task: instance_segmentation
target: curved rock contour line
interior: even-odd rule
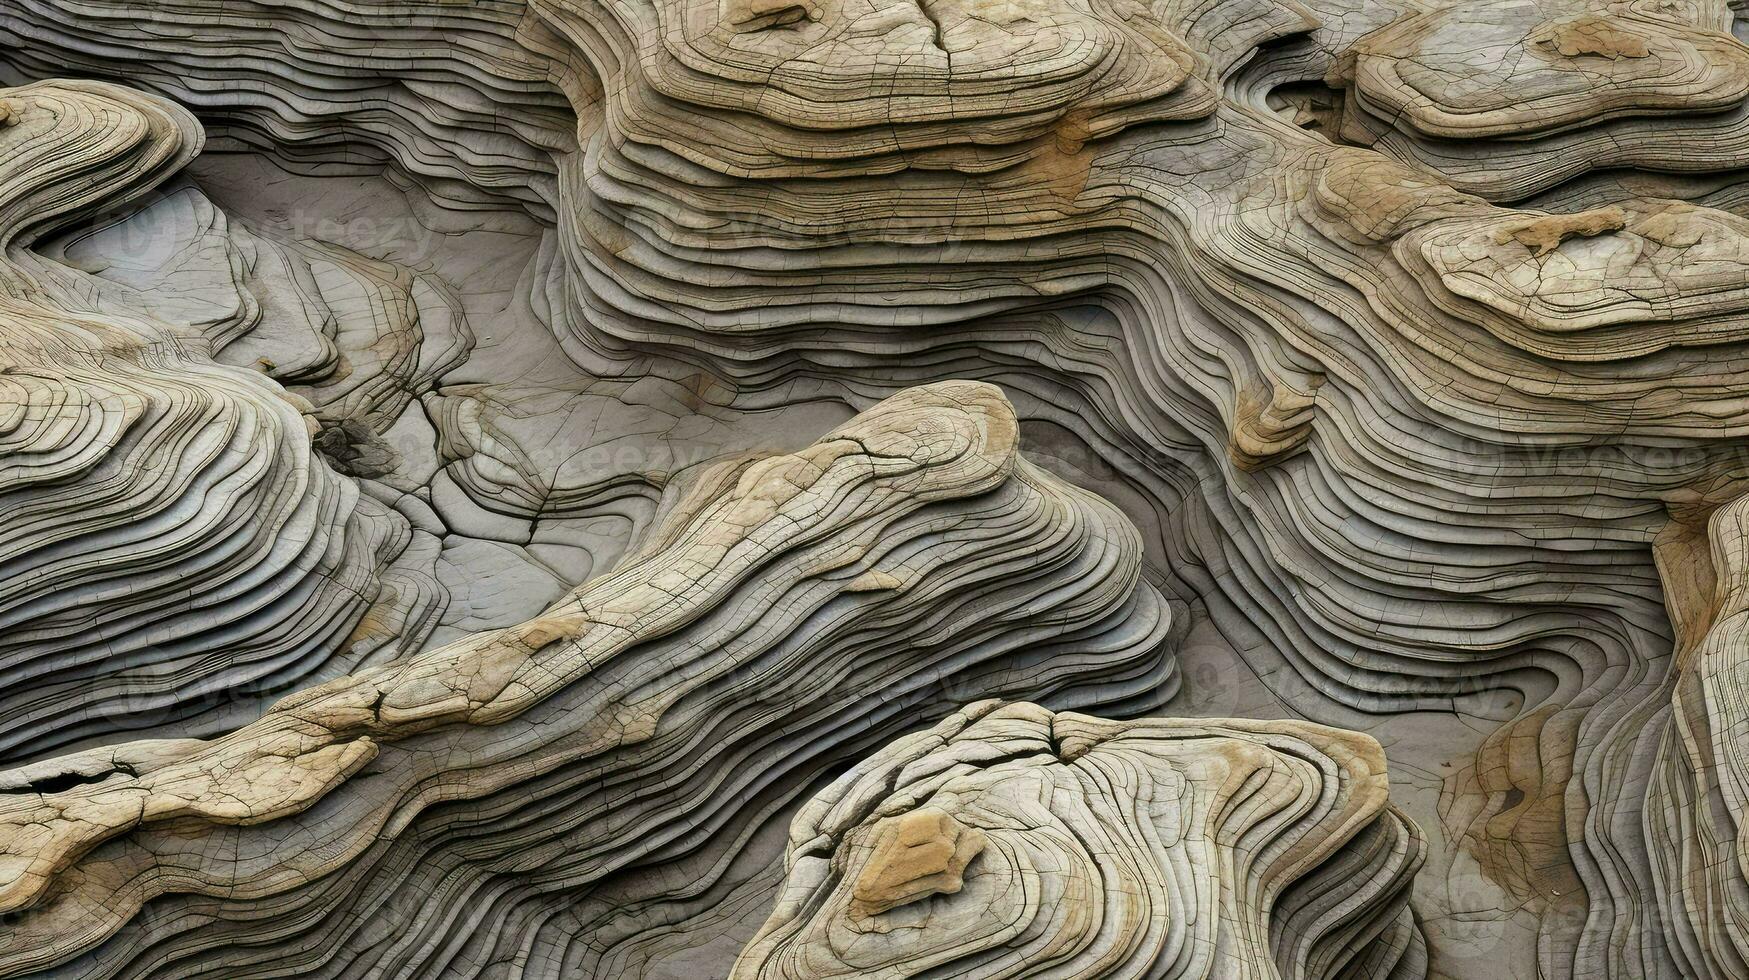
[[[1430,961],[1450,976],[1674,977],[1740,975],[1744,907],[1730,695],[1731,517],[1747,486],[1749,51],[1724,0],[855,2],[788,0],[9,0],[0,14],[0,227],[1,407],[0,746],[18,815],[0,970],[106,975],[649,976],[725,969],[776,892],[777,831],[800,801],[858,755],[988,694],[1125,718],[1156,712],[1295,717],[1378,733],[1429,843],[1414,899]],[[903,478],[840,439],[796,450],[865,410],[927,447],[968,411],[998,460],[1025,434],[1033,456],[928,502],[906,502],[938,460]],[[781,694],[735,670],[668,743],[592,756],[590,724],[644,731],[622,705],[693,675],[606,681],[640,650],[704,673],[779,649]],[[711,580],[687,522],[765,499],[736,482],[763,465],[865,488],[806,519],[780,507],[740,577]],[[603,653],[580,597],[608,582],[654,603],[667,594],[716,609]],[[546,654],[514,637],[569,608],[579,617]],[[1209,669],[1183,690],[1162,639]],[[264,775],[232,802],[228,765]],[[941,592],[906,587],[915,568],[936,569]]]
[[[694,809],[705,786],[675,786],[675,753],[692,743],[700,778],[713,785],[728,775],[705,758],[751,751],[777,722],[796,727],[830,705],[835,726],[860,713],[867,725],[952,675],[965,684],[1002,686],[1002,653],[1025,661],[1072,639],[1075,648],[1025,674],[1027,684],[1109,684],[1155,657],[1164,623],[1158,598],[1137,582],[1133,534],[1107,505],[1038,473],[1015,456],[1015,418],[994,388],[964,382],[897,395],[801,453],[712,468],[699,489],[679,498],[643,550],[532,620],[323,684],[273,705],[261,719],[218,739],[127,743],[13,770],[0,796],[1,901],[9,912],[28,911],[0,942],[0,961],[14,968],[60,961],[119,928],[145,899],[184,890],[233,900],[335,902],[332,888],[312,885],[336,871],[367,877],[383,847],[435,800],[476,799],[564,764],[573,810],[559,830],[598,842],[568,856],[581,883],[612,868],[615,849],[652,843],[617,838],[607,828],[660,822],[662,805]],[[201,838],[220,839],[231,859],[215,863]],[[930,627],[931,636],[914,638],[895,618]],[[867,637],[865,620],[889,626]],[[652,795],[627,818],[631,799]]]
[[[106,84],[58,81],[4,91],[11,124],[0,129],[0,222],[4,413],[4,526],[0,546],[7,574],[0,586],[0,688],[0,751],[13,760],[62,745],[239,706],[211,703],[210,692],[294,681],[344,642],[354,646],[342,662],[399,639],[354,632],[363,617],[417,622],[423,605],[412,528],[315,460],[307,408],[258,374],[213,363],[209,338],[152,316],[110,314],[96,281],[46,258],[34,247],[89,212],[128,205],[186,164],[202,148],[202,129],[188,113],[162,100]]]
[[[1426,952],[1406,898],[1424,846],[1413,825],[1390,805],[1383,752],[1368,736],[1301,723],[1153,719],[1123,723],[1021,703],[981,702],[877,752],[808,803],[791,828],[786,885],[773,916],[735,964],[735,980],[888,976],[1259,977],[1425,977]]]

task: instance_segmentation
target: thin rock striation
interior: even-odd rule
[[[1121,716],[1154,710],[1178,691],[1158,640],[1194,634],[1225,671],[1184,693],[1212,717],[1292,715],[1381,735],[1398,798],[1429,834],[1409,941],[1398,890],[1367,907],[1391,941],[1268,962],[1293,976],[1388,975],[1427,959],[1449,976],[1720,978],[1743,973],[1741,794],[1734,787],[1735,516],[1746,489],[1749,53],[1723,0],[973,2],[789,0],[11,0],[0,8],[0,150],[6,457],[19,482],[0,511],[0,748],[51,816],[18,818],[15,969],[226,977],[295,968],[350,976],[720,975],[777,889],[775,827],[849,759],[988,693]],[[594,749],[587,736],[639,693],[561,661],[543,686],[473,688],[486,664],[546,662],[519,637],[605,586],[696,603],[700,626],[656,621],[614,663],[725,664],[742,655],[710,628],[793,652],[784,688],[722,687],[746,713],[691,720],[689,748]],[[816,541],[789,515],[743,578],[706,585],[714,559],[666,580],[696,517],[765,500],[743,473],[870,471],[867,504],[822,500]],[[810,435],[858,429],[1009,458],[1022,434],[1039,463],[993,463],[988,483],[905,456],[955,490],[927,503],[879,483],[887,456]],[[458,240],[434,251],[310,230],[331,206],[351,219],[408,211]],[[974,868],[973,836],[932,815],[890,833],[945,841],[943,881]],[[871,922],[913,907],[879,871],[837,911]],[[942,592],[914,595],[901,568],[841,555],[925,553]],[[1273,897],[1228,908],[1231,922],[1299,921]],[[770,953],[778,972],[836,949],[828,937]],[[582,826],[603,854],[598,866],[553,842]],[[202,782],[238,765],[261,799]],[[902,679],[930,669],[961,678],[926,696]],[[364,909],[399,891],[421,900],[373,919]],[[237,180],[238,159],[269,161],[272,181]],[[687,701],[685,673],[640,683]],[[835,672],[862,679],[853,701],[834,700]],[[874,649],[911,666],[864,676]]]
[[[1147,701],[1160,684],[1167,613],[1157,593],[1138,582],[1138,541],[1122,517],[1097,499],[1045,476],[1016,456],[1016,420],[994,388],[961,382],[901,393],[798,454],[720,463],[701,471],[634,555],[532,620],[329,682],[276,703],[258,720],[218,739],[123,743],[10,771],[0,795],[0,901],[15,923],[0,941],[0,968],[18,972],[66,964],[88,976],[141,967],[130,948],[96,947],[159,895],[196,895],[155,932],[164,939],[208,916],[247,920],[252,903],[298,919],[322,914],[434,863],[465,812],[485,831],[513,801],[517,819],[464,850],[479,875],[538,866],[546,889],[580,889],[681,836],[709,828],[709,812],[756,786],[816,773],[821,760],[781,736],[809,739],[811,729],[860,733],[817,743],[834,752],[912,717],[952,691],[1019,687],[1078,691],[1065,697]],[[310,922],[320,939],[298,934],[223,961],[229,969],[303,952],[317,969],[369,920],[341,916]],[[371,970],[430,960],[436,948],[377,951]],[[201,971],[205,949],[151,965],[176,976]],[[497,927],[472,935],[488,948],[525,913],[509,907]]]
[[[1425,846],[1413,825],[1389,804],[1383,752],[1367,736],[1300,723],[1158,719],[1118,722],[1021,703],[979,702],[870,756],[808,803],[791,828],[785,888],[771,919],[739,958],[734,980],[941,975],[1120,977],[1425,977],[1426,950],[1405,899]]]
[[[0,302],[4,302],[4,472],[0,554],[7,575],[0,582],[0,753],[12,761],[127,731],[184,727],[199,713],[209,726],[250,711],[253,694],[305,679],[339,650],[342,665],[417,637],[432,591],[423,551],[407,523],[314,461],[308,408],[255,372],[215,364],[207,337],[155,316],[125,312],[92,291],[93,281],[34,248],[86,211],[127,204],[181,167],[201,148],[201,129],[187,112],[155,98],[101,83],[42,83],[3,92],[15,124],[0,130],[0,244]],[[379,630],[359,629],[366,615],[385,625]]]

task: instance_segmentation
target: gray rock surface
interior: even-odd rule
[[[0,974],[53,976],[664,977],[924,972],[905,955],[868,967],[833,944],[839,907],[800,908],[794,833],[845,783],[988,696],[1108,719],[1113,731],[1196,730],[1198,744],[1125,761],[1155,779],[1257,732],[1340,729],[1286,755],[1377,744],[1366,831],[1294,830],[1334,856],[1271,893],[1266,843],[1211,879],[1250,898],[1130,902],[1116,886],[1032,921],[1067,938],[1096,910],[1270,933],[1210,962],[1139,952],[1040,954],[1026,935],[964,947],[1020,974],[1743,978],[1749,937],[1739,600],[1749,307],[1748,34],[1721,0],[888,2],[721,0],[5,0],[1,4],[0,287]],[[1058,786],[1046,811],[1082,839],[1143,827],[1134,784],[1089,786],[1053,748],[976,766]],[[907,833],[938,845],[941,881],[1000,875],[955,803],[909,830],[860,828],[872,795],[825,833],[840,875]],[[881,860],[853,918],[904,924],[926,946],[962,912],[924,918]],[[1356,891],[1335,918],[1305,911],[1326,882]],[[1139,869],[1174,860],[1150,843],[1131,853]],[[1356,791],[1330,772],[1292,785]]]

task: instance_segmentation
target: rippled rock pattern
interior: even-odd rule
[[[1368,736],[1295,722],[1112,721],[1025,704],[980,702],[925,732],[905,737],[854,768],[806,806],[792,827],[786,887],[775,913],[735,966],[736,980],[919,975],[1230,977],[1425,976],[1426,953],[1405,898],[1423,846],[1412,825],[1388,805],[1383,752]]]
[[[641,977],[986,975],[1708,979],[1749,977],[1743,631],[1749,401],[1749,30],[1724,0],[614,0],[0,0],[0,366],[0,976]]]
[[[143,312],[119,280],[93,278],[54,260],[64,253],[54,234],[87,209],[123,206],[174,173],[201,149],[202,130],[188,113],[159,99],[101,83],[41,83],[5,92],[12,124],[0,130],[0,239],[6,251],[0,279],[6,333],[0,356],[4,411],[3,617],[0,752],[14,762],[76,742],[102,742],[124,733],[181,731],[198,716],[236,717],[250,709],[246,692],[298,682],[324,667],[392,653],[420,637],[435,588],[430,569],[435,549],[403,519],[315,461],[314,414],[260,374],[213,363],[207,336]],[[219,331],[221,318],[204,310],[199,325]]]

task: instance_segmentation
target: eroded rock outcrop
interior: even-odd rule
[[[1424,845],[1414,827],[1389,805],[1383,751],[1367,736],[1296,723],[1157,719],[1117,722],[1020,703],[980,702],[869,757],[809,803],[792,825],[785,888],[772,918],[736,963],[735,980],[942,975],[1113,977],[1421,977],[1427,965],[1420,934],[1405,900]]]
[[[1742,880],[1720,845],[1673,846],[1690,829],[1727,837],[1742,809],[1704,760],[1717,710],[1691,662],[1713,619],[1711,593],[1674,572],[1671,547],[1744,492],[1745,121],[1749,66],[1729,5],[1711,0],[1410,4],[1348,0],[1018,4],[533,0],[451,3],[16,0],[0,16],[19,41],[0,57],[10,78],[113,74],[200,112],[220,147],[251,147],[316,181],[381,171],[453,222],[535,225],[509,312],[543,370],[499,376],[498,327],[443,328],[475,290],[370,254],[221,221],[192,186],[144,209],[189,232],[178,262],[117,263],[114,241],[71,227],[12,258],[65,309],[208,324],[224,348],[176,363],[254,365],[272,377],[235,383],[274,406],[273,443],[310,418],[314,448],[287,443],[308,501],[359,492],[310,525],[348,536],[339,577],[362,598],[328,626],[365,622],[381,656],[326,639],[272,641],[280,687],[414,651],[443,600],[442,650],[470,649],[598,574],[644,562],[684,490],[718,470],[679,449],[764,446],[917,386],[964,378],[999,384],[1061,470],[1124,503],[1161,586],[1205,612],[1249,684],[1292,711],[1354,729],[1455,716],[1474,737],[1401,772],[1444,785],[1420,902],[1430,947],[1455,977],[1508,968],[1553,977],[1731,975],[1740,954],[1716,924]],[[489,913],[490,954],[428,923],[383,953],[324,942],[346,927],[296,920],[331,973],[370,972],[379,956],[412,973],[654,975],[632,946],[677,950],[714,928],[715,906],[756,907],[766,876],[750,845],[824,763],[717,823],[737,845],[664,855],[657,871],[542,906],[523,877]],[[130,189],[167,180],[197,139],[180,111],[136,94],[186,145],[147,167],[108,145]],[[182,946],[142,967],[122,952],[91,953],[96,972],[252,968]],[[265,958],[285,948],[189,898],[196,911],[141,930],[150,951],[212,914]],[[617,435],[661,431],[660,450],[596,469],[569,462]],[[437,896],[445,860],[422,864],[390,842],[385,858]],[[380,310],[369,326],[320,328],[296,310]],[[17,691],[49,717],[65,693],[23,674]],[[838,761],[902,727],[896,723],[821,748]],[[35,126],[28,100],[10,96],[0,140]],[[1170,693],[1131,676],[1107,694],[1125,704]],[[244,329],[254,288],[286,300]],[[273,510],[229,492],[210,497],[240,516]],[[558,430],[601,428],[544,452],[547,419]],[[223,546],[153,546],[219,563]],[[460,916],[475,878],[435,902]],[[200,272],[215,284],[184,294],[164,283]],[[507,787],[492,813],[540,804]],[[95,594],[77,615],[120,607]],[[198,669],[236,673],[229,653]],[[784,630],[813,628],[773,607]]]
[[[1662,721],[1662,741],[1646,800],[1648,845],[1655,857],[1659,888],[1654,898],[1671,929],[1685,975],[1709,979],[1743,975],[1749,968],[1749,889],[1744,880],[1749,863],[1749,837],[1743,833],[1749,782],[1749,701],[1743,686],[1749,679],[1749,582],[1745,581],[1749,549],[1749,497],[1671,527],[1660,543],[1660,564],[1666,574],[1673,619],[1680,629],[1671,710]]]
[[[342,665],[417,642],[430,597],[430,556],[406,522],[315,461],[309,409],[257,373],[213,363],[210,340],[197,329],[115,301],[96,281],[35,249],[89,212],[125,205],[174,173],[201,149],[202,132],[186,111],[154,97],[100,83],[56,82],[5,91],[14,124],[0,130],[1,298],[4,302],[4,505],[0,505],[0,623],[0,753],[12,760],[137,729],[182,730],[202,713],[210,726],[250,714],[253,690],[280,688],[317,672],[338,648]],[[368,614],[381,628],[355,629]]]
[[[920,389],[891,399],[799,454],[721,463],[700,473],[635,555],[531,621],[332,681],[277,703],[261,719],[218,739],[128,743],[11,771],[0,799],[6,879],[0,897],[16,922],[0,941],[8,970],[64,964],[115,932],[155,896],[193,893],[233,918],[251,903],[319,915],[388,877],[411,873],[406,852],[443,847],[448,821],[466,800],[490,828],[491,799],[518,800],[514,823],[477,840],[470,864],[504,870],[544,853],[542,874],[576,889],[708,822],[712,807],[733,807],[741,788],[811,771],[821,760],[792,741],[818,726],[872,732],[901,724],[952,689],[1069,688],[1146,700],[1159,684],[1166,614],[1157,594],[1139,583],[1135,534],[1109,506],[1047,477],[1017,457],[1015,417],[994,388],[965,382]],[[363,923],[312,924],[332,945]],[[71,962],[101,973],[103,949]],[[439,800],[450,818],[420,821]]]

